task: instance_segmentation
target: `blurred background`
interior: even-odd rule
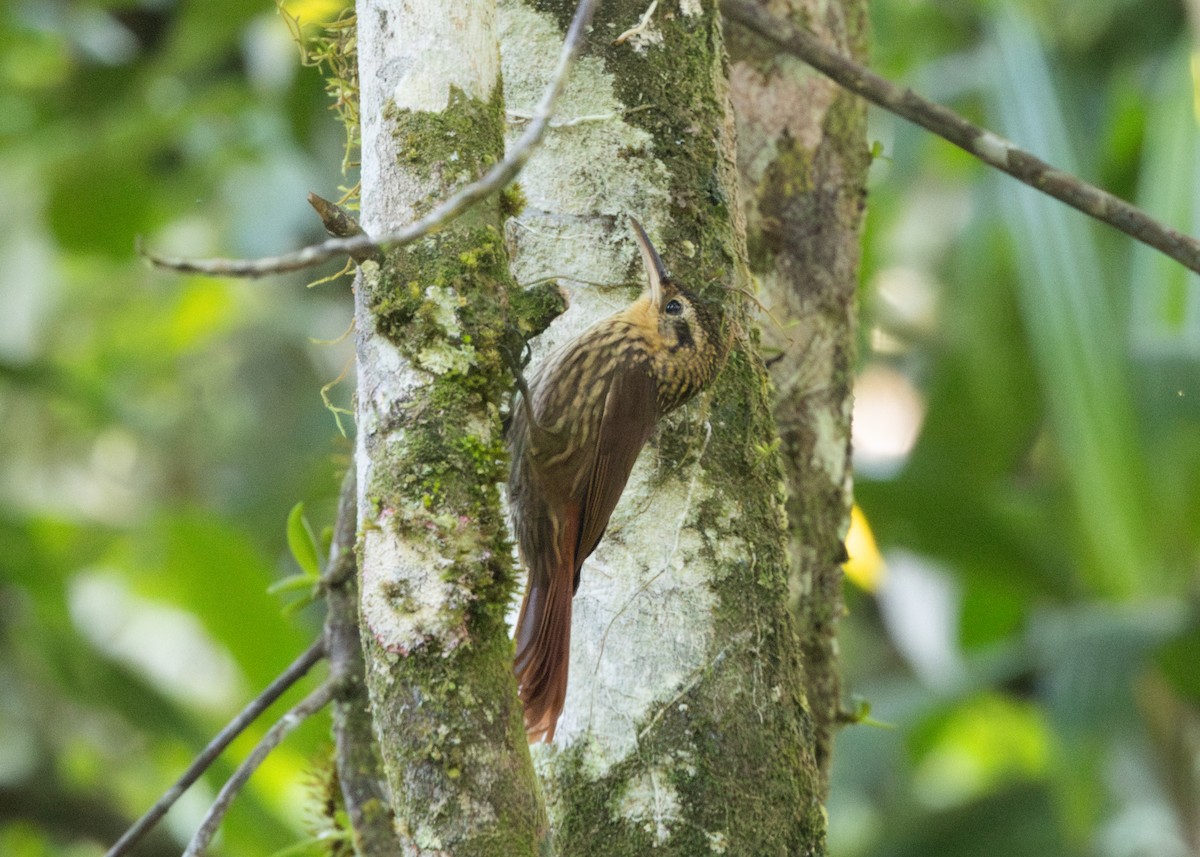
[[[240,0],[10,0],[0,5],[0,855],[97,855],[171,783],[205,741],[319,632],[319,614],[267,589],[298,570],[286,547],[285,520],[298,501],[318,529],[329,523],[339,476],[351,450],[336,421],[349,400],[348,281],[305,286],[337,269],[248,283],[150,272],[133,254],[134,235],[164,253],[269,255],[322,236],[304,194],[339,197],[346,140],[319,72],[304,65],[288,24],[269,3]],[[871,706],[868,722],[844,730],[836,745],[829,811],[832,855],[1183,855],[1200,853],[1200,632],[1196,627],[1200,530],[1200,282],[1173,263],[979,165],[957,150],[880,112],[871,116],[874,151],[862,281],[862,319],[855,433],[858,504],[841,644],[847,691]],[[1179,0],[872,0],[874,66],[1193,235],[1200,230],[1196,20]],[[272,756],[231,815],[222,840],[228,854],[305,853],[314,834],[328,724],[318,718]],[[228,761],[189,792],[142,854],[176,854],[231,766]],[[290,0],[285,7],[304,23],[335,18],[343,3]],[[239,740],[229,758],[241,758],[262,728]]]
[[[1200,568],[1200,279],[1155,253],[971,160],[962,152],[881,112],[872,112],[870,137],[879,155],[873,164],[861,293],[862,321],[854,432],[859,527],[850,542],[848,605],[841,638],[846,689],[863,697],[878,724],[849,728],[836,743],[829,807],[831,852],[839,857],[878,855],[1200,855],[1200,639],[1195,622]],[[970,3],[873,0],[873,63],[882,73],[960,111],[1039,156],[1136,203],[1186,233],[1200,231],[1196,4],[1154,0],[1050,0]]]
[[[216,731],[320,633],[319,613],[283,611],[296,594],[270,594],[269,585],[298,571],[285,543],[288,512],[300,500],[317,529],[331,522],[335,493],[351,451],[321,393],[336,407],[348,406],[352,381],[333,384],[351,366],[352,344],[342,339],[353,313],[348,280],[305,287],[338,268],[260,281],[237,281],[151,272],[134,254],[135,235],[159,251],[187,255],[264,255],[325,236],[304,195],[340,196],[345,138],[318,70],[304,67],[290,28],[270,0],[14,1],[0,9],[0,855],[101,855],[131,820],[150,806]],[[309,724],[272,757],[236,806],[223,834],[224,854],[265,855],[311,835],[329,726],[323,718]],[[265,730],[261,725],[239,740],[222,765],[185,796],[145,854],[178,854],[223,780]],[[332,19],[343,3],[293,3],[302,20]],[[293,692],[272,709],[279,714],[300,697]]]

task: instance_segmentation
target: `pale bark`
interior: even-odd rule
[[[545,825],[531,768],[511,671],[512,650],[503,617],[513,586],[513,571],[496,486],[505,473],[500,411],[510,386],[504,355],[511,287],[500,237],[499,203],[478,205],[439,234],[363,266],[356,290],[359,563],[366,676],[379,746],[391,793],[398,835],[405,855],[516,855],[537,853]],[[378,235],[418,217],[457,186],[474,179],[503,154],[494,0],[360,0],[357,9],[361,96],[363,228]]]
[[[712,1],[661,2],[645,29],[619,46],[611,41],[639,22],[648,2],[607,2],[598,12],[588,55],[579,62],[542,153],[531,161],[520,179],[529,205],[508,231],[517,279],[564,275],[572,307],[536,344],[534,360],[591,322],[627,303],[644,283],[626,216],[640,218],[680,281],[726,304],[740,333],[728,365],[711,390],[668,421],[643,453],[599,549],[583,568],[572,632],[571,676],[564,714],[553,747],[536,749],[559,854],[820,854],[825,847],[812,724],[801,679],[800,648],[787,607],[788,570],[782,477],[765,374],[739,305],[720,285],[748,287],[740,229],[732,113],[729,105],[721,33]],[[535,100],[573,4],[501,0],[503,72],[508,110],[518,114]]]
[[[760,318],[777,391],[776,410],[788,483],[793,595],[805,654],[806,685],[816,727],[817,758],[826,779],[841,695],[837,665],[836,622],[842,611],[840,541],[848,525],[851,496],[850,439],[859,243],[869,157],[865,140],[865,104],[804,64],[736,25],[727,25],[732,54],[731,82],[739,135],[739,161],[751,264],[773,318]],[[790,18],[845,55],[863,59],[866,51],[866,3],[862,0],[781,0],[770,5],[771,14]]]
[[[710,391],[669,419],[644,453],[598,551],[586,565],[575,606],[570,687],[556,743],[535,751],[558,854],[822,854],[825,846],[821,770],[835,703],[830,624],[818,627],[811,617],[837,612],[829,575],[846,500],[844,395],[826,402],[811,450],[824,479],[819,507],[829,509],[816,536],[797,543],[803,564],[789,566],[782,468],[767,377],[741,300],[721,287],[749,288],[723,37],[712,0],[661,3],[642,29],[619,46],[611,41],[640,21],[648,3],[604,3],[544,146],[520,178],[529,206],[505,231],[519,280],[564,276],[572,308],[535,342],[534,358],[635,297],[643,282],[627,217],[641,218],[681,282],[726,306],[737,339],[728,364]],[[474,210],[443,233],[365,268],[358,287],[360,568],[367,675],[379,744],[405,854],[533,854],[546,830],[513,691],[511,649],[500,617],[511,591],[511,562],[492,485],[502,473],[498,417],[507,387],[503,358],[514,286],[496,260],[497,207]],[[363,227],[376,234],[414,218],[492,159],[490,110],[500,106],[489,5],[362,1],[359,5],[363,132]],[[514,138],[549,75],[575,3],[502,0],[503,78]],[[788,609],[789,576],[814,582],[803,647]],[[431,139],[425,119],[459,111],[471,121],[440,126]],[[801,651],[809,655],[820,711],[811,712]],[[852,329],[843,298],[844,341]],[[421,59],[435,45],[440,61]]]

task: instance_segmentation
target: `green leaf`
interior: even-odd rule
[[[299,501],[292,509],[287,519],[287,540],[290,551],[297,563],[310,579],[320,578],[320,569],[317,542],[310,524],[304,514],[304,503]]]
[[[267,590],[269,594],[277,594],[305,590],[311,590],[314,585],[314,581],[311,575],[307,573],[302,573],[289,576],[279,580],[269,586]]]

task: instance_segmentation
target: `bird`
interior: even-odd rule
[[[713,381],[725,361],[730,339],[723,334],[722,314],[672,278],[640,222],[630,219],[649,285],[632,304],[595,324],[545,357],[526,382],[519,377],[507,438],[511,456],[509,502],[518,554],[529,575],[516,626],[514,670],[529,743],[552,742],[566,696],[573,597],[579,586],[582,564],[599,544],[637,458],[662,417],[689,400]]]

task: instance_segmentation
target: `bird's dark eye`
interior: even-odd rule
[[[666,314],[674,316],[682,314],[683,310],[683,306],[680,301],[673,299],[666,303],[664,309]]]

